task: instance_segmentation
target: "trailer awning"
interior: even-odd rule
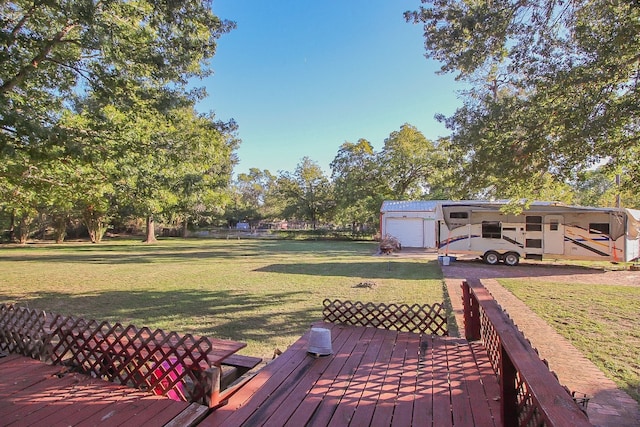
[[[628,215],[628,219],[627,234],[628,238],[632,239],[636,239],[640,238],[640,210],[630,209],[625,209]]]

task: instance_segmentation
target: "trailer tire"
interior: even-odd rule
[[[490,265],[494,265],[498,264],[501,258],[498,252],[494,251],[487,251],[483,256],[483,261],[488,264]]]
[[[504,253],[503,259],[505,264],[509,266],[515,266],[519,264],[519,254],[515,252],[509,252],[505,254]]]

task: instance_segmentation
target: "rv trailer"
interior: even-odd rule
[[[508,265],[518,265],[520,258],[540,260],[544,258],[579,260],[602,260],[614,262],[626,262],[637,260],[640,255],[640,210],[570,206],[549,202],[534,202],[518,216],[501,211],[507,202],[469,201],[443,201],[438,204],[438,250],[446,254],[473,254],[481,256],[485,262],[492,265],[502,262]]]

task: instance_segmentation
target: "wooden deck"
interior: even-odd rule
[[[13,426],[104,425],[111,426],[126,425],[163,426],[172,422],[178,425],[187,425],[205,415],[209,408],[196,404],[171,400],[165,397],[92,378],[87,375],[69,372],[63,366],[55,366],[22,356],[12,354],[0,359],[0,424]]]
[[[425,425],[452,426],[500,426],[499,385],[484,348],[479,343],[470,343],[463,339],[434,336],[357,326],[349,326],[324,323],[319,326],[331,329],[333,355],[317,358],[307,353],[308,332],[280,356],[261,370],[229,400],[227,404],[211,413],[200,425],[205,426],[275,425],[282,426],[345,426],[392,425],[396,426]]]
[[[561,386],[545,364],[488,292],[477,280],[462,282],[465,319],[465,339],[423,333],[420,327],[408,321],[416,307],[384,306],[382,311],[367,304],[334,301],[325,305],[326,321],[315,325],[330,330],[332,354],[318,358],[307,352],[310,330],[283,353],[252,376],[221,390],[220,369],[215,365],[208,369],[207,384],[211,384],[206,406],[169,399],[67,371],[64,366],[47,364],[17,355],[0,357],[0,425],[116,425],[211,426],[402,426],[504,426],[586,427],[591,425],[566,388]],[[135,359],[125,357],[125,363],[116,357],[101,357],[119,349],[109,344],[104,351],[105,335],[99,326],[89,337],[75,334],[73,341],[58,340],[83,356],[71,357],[79,363],[85,361],[84,348],[101,350],[88,359],[100,360],[98,372],[106,376],[116,367],[129,369]],[[5,345],[32,354],[30,344],[39,355],[50,340],[39,339],[38,328],[31,327],[31,313],[29,319],[5,327]],[[144,339],[138,357],[146,360],[157,349],[155,363],[168,360],[162,345],[149,347]],[[206,351],[201,351],[191,336],[185,336],[189,344],[184,353],[194,360],[210,352],[211,341],[206,340]],[[331,317],[345,311],[357,319],[358,324],[331,323]],[[440,319],[439,311],[417,309],[428,318]],[[397,330],[386,325],[395,319],[410,330]],[[183,346],[166,341],[169,335],[163,334],[153,342],[168,343],[171,348]],[[378,326],[381,317],[383,328],[360,325],[363,319]],[[124,329],[116,325],[118,336],[128,337]],[[226,351],[230,353],[243,343],[237,343]],[[156,383],[147,383],[146,389],[154,388]],[[146,372],[139,368],[135,377]]]

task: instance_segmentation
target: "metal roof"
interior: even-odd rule
[[[381,213],[392,212],[411,212],[436,211],[438,207],[449,206],[458,206],[475,207],[481,209],[498,209],[510,202],[507,200],[460,200],[456,201],[448,200],[431,200],[397,201],[389,200],[383,202],[380,211]],[[621,212],[625,210],[620,208],[592,207],[566,205],[562,203],[550,201],[533,201],[525,212],[546,212],[550,211],[559,213],[563,211],[568,212],[592,212],[596,211],[605,212]]]
[[[439,205],[444,201],[440,200],[428,200],[424,201],[384,201],[380,209],[381,213],[390,212],[414,212],[431,211],[435,211],[438,205]]]

